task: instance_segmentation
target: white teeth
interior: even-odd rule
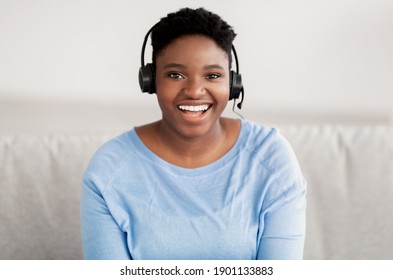
[[[208,110],[209,106],[209,105],[190,106],[184,105],[180,105],[178,106],[180,110],[185,111],[190,111],[195,112],[200,111],[204,111]]]

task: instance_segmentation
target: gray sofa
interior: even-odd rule
[[[393,126],[341,126],[295,125],[278,127],[291,143],[297,155],[304,174],[308,182],[307,233],[304,259],[393,259]],[[82,259],[80,234],[79,201],[82,173],[92,155],[98,146],[116,134],[81,133],[75,134],[26,134],[0,135],[0,259]]]

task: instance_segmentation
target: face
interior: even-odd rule
[[[219,119],[228,102],[229,94],[229,63],[228,56],[225,51],[218,47],[214,41],[208,37],[197,35],[187,35],[177,39],[167,46],[156,58],[156,87],[157,97],[162,113],[162,126],[171,132],[183,137],[192,138],[213,134],[220,128],[219,123]]]

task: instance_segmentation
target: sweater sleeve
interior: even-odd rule
[[[112,216],[109,210],[106,202],[100,190],[96,187],[94,183],[85,176],[83,182],[83,186],[81,198],[81,212],[82,234],[82,238],[83,254],[85,259],[102,259],[106,260],[111,259],[131,259],[131,257],[127,245],[127,235],[121,229]]]
[[[279,134],[275,132],[270,139],[271,144],[265,154],[269,155],[265,163],[271,171],[271,175],[259,220],[261,232],[259,234],[259,245],[257,255],[257,259],[302,259],[303,255],[306,225],[306,194],[307,186],[294,152],[288,141]]]
[[[264,229],[261,237],[257,254],[257,259],[269,259],[274,260],[289,259],[294,260],[303,258],[303,254],[305,237],[306,215],[305,180],[296,183],[299,185],[292,186],[294,193],[285,195],[280,199],[285,200],[284,204],[277,201],[271,205],[271,208],[264,212],[260,219],[260,224],[262,224]]]

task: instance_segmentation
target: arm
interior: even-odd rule
[[[131,257],[127,245],[126,233],[122,231],[112,216],[110,212],[103,196],[93,182],[85,178],[84,180],[81,199],[81,212],[82,234],[82,241],[84,257],[86,259],[131,259]]]
[[[306,184],[304,180],[299,180],[298,183],[294,183],[290,189],[283,193],[275,201],[271,203],[261,216],[260,219],[261,228],[264,229],[261,237],[257,255],[257,259],[271,259],[275,260],[284,259],[302,259],[303,255],[305,235],[306,215]]]

